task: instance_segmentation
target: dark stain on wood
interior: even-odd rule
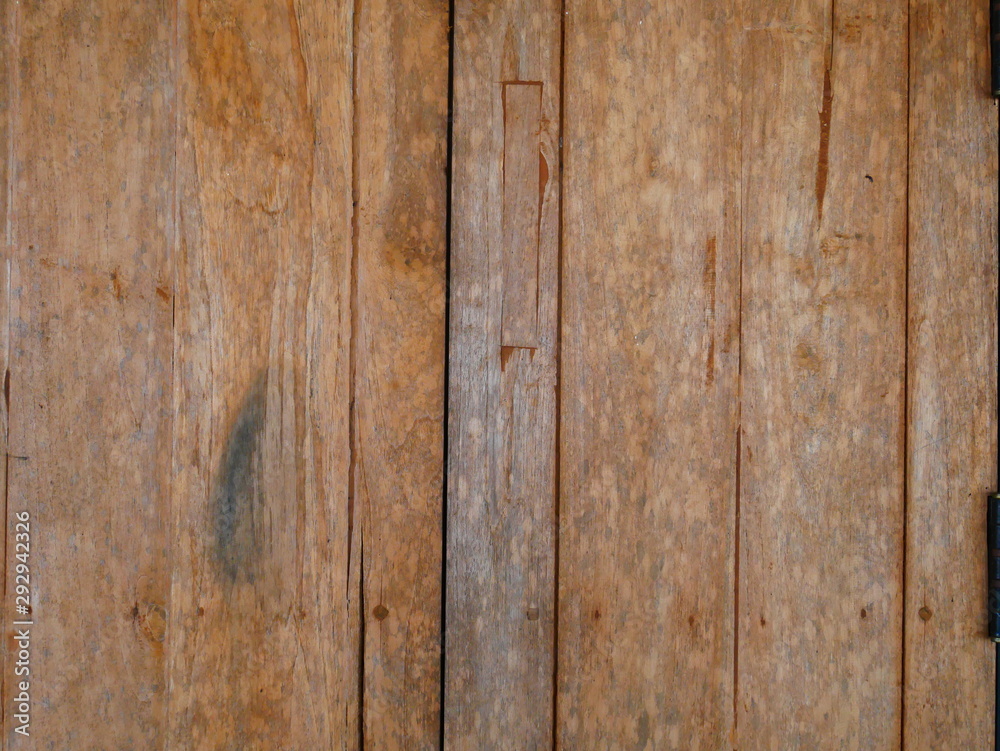
[[[228,582],[254,581],[262,542],[261,525],[263,520],[259,518],[265,505],[262,470],[262,439],[266,416],[266,374],[262,373],[250,388],[232,425],[223,450],[211,503],[213,522],[216,561],[219,571]]]
[[[533,359],[537,348],[533,347],[523,347],[502,345],[500,349],[501,363],[501,371],[505,372],[508,362],[515,351],[520,350],[527,352],[530,359]]]
[[[820,114],[820,140],[816,179],[816,192],[818,219],[822,221],[824,201],[827,187],[829,164],[829,146],[832,112],[832,102],[833,98],[831,68],[827,67],[825,71],[824,82],[823,104]]]
[[[706,380],[708,387],[714,383],[715,357],[715,329],[717,258],[717,241],[715,235],[707,239],[705,261],[703,271],[703,284],[707,302],[706,324],[709,336],[708,354],[706,360]]]
[[[500,353],[501,351],[501,370],[505,371],[508,362],[513,353],[516,348],[512,346],[501,346]]]
[[[117,270],[110,272],[110,278],[115,296],[118,302],[123,302],[125,298],[124,291]]]
[[[539,149],[539,198],[538,202],[539,208],[539,227],[540,225],[545,193],[549,178],[549,169],[548,162],[543,152]]]

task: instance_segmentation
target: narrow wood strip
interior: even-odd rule
[[[485,3],[460,0],[455,7],[451,318],[445,708],[445,744],[450,748],[537,748],[551,744],[554,652],[555,413],[558,265],[558,180],[560,3],[556,0]],[[533,193],[540,198],[537,348],[502,347],[502,308],[505,292],[504,260],[522,258],[506,248],[503,228],[504,82],[540,82],[541,129],[536,156],[529,145],[522,155],[529,170],[532,156],[548,179]],[[526,278],[524,268],[508,278]]]
[[[9,516],[30,513],[30,619],[30,737],[14,732],[12,676],[5,671],[5,748],[162,748],[166,707],[165,638],[169,620],[169,557],[171,324],[170,261],[173,96],[170,9],[166,3],[75,2],[56,0],[50,3],[8,3],[3,11],[14,24],[3,40],[14,83],[4,90],[10,124],[11,193],[4,264],[11,263],[10,371],[3,388],[9,419],[7,498]],[[11,634],[13,570],[8,568],[3,630]],[[8,524],[7,562],[14,560],[14,529]]]
[[[448,1],[438,0],[398,3],[387,0],[367,0],[359,5],[356,82],[357,92],[356,140],[358,201],[357,244],[356,431],[355,524],[363,547],[364,637],[364,737],[366,747],[401,750],[438,748],[439,734],[443,495],[443,424],[445,344],[446,176],[448,84]]]
[[[170,745],[179,748],[359,748],[360,548],[350,538],[358,529],[357,508],[349,505],[351,371],[352,183],[352,3],[314,0],[188,0],[180,5],[180,126],[177,167],[181,213],[176,282],[173,587],[171,604]]]
[[[18,84],[12,73],[18,66],[17,3],[6,0],[0,0],[0,38],[4,45],[0,53],[0,115],[0,232],[3,238],[0,259],[0,367],[3,379],[3,397],[0,401],[0,481],[5,529],[3,533],[4,547],[4,558],[0,565],[3,571],[3,606],[0,611],[6,618],[11,606],[7,594],[15,592],[16,563],[21,563],[15,556],[22,551],[14,549],[9,560],[16,561],[14,567],[8,564],[7,550],[9,525],[7,516],[8,486],[8,455],[10,360],[10,274],[13,258],[13,245],[11,203],[13,184],[14,145],[11,136],[11,127],[19,96]],[[8,675],[8,667],[19,658],[10,661],[7,649],[0,651],[0,701],[10,708],[7,713],[18,714],[13,702],[20,694],[21,676],[15,676],[12,668]],[[10,643],[14,630],[5,626],[5,643]],[[4,722],[0,724],[1,737],[7,737],[8,723]]]
[[[814,0],[747,7],[744,66],[743,149],[744,181],[740,590],[737,742],[740,748],[896,748],[900,739],[906,237],[906,7],[898,0],[874,4],[853,0]]]
[[[996,489],[997,423],[997,108],[989,96],[988,5],[916,0],[910,3],[909,390],[907,472],[908,488],[905,641],[904,748],[991,748],[993,743],[994,647],[986,638],[985,494]]]
[[[739,340],[739,127],[738,46],[739,2],[695,4],[678,0],[642,4],[613,0],[567,0],[566,4],[562,370],[559,626],[558,747],[728,749],[733,719],[734,554]]]
[[[532,348],[537,346],[537,333],[540,210],[548,174],[542,175],[544,161],[540,151],[541,101],[543,92],[541,83],[505,82],[502,89],[504,128],[502,179],[503,189],[502,225],[504,259],[501,346]]]

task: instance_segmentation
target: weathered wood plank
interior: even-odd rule
[[[375,0],[359,4],[357,51],[357,178],[356,413],[355,529],[359,531],[364,600],[364,746],[381,749],[428,749],[439,747],[440,656],[442,576],[444,374],[445,350],[446,173],[448,86],[448,1],[430,0],[408,3]]]
[[[14,103],[19,98],[16,79],[11,73],[18,68],[17,55],[19,44],[15,30],[17,4],[8,0],[0,0],[0,38],[3,42],[3,48],[0,52],[0,91],[4,92],[0,100],[0,230],[3,236],[2,254],[0,258],[0,367],[4,380],[3,397],[0,401],[0,484],[3,489],[4,540],[6,546],[9,526],[6,516],[8,493],[8,458],[10,335],[9,307],[10,273],[13,256],[12,218],[11,213],[13,146],[11,131]],[[7,667],[18,659],[11,660],[6,648],[0,651],[0,700],[14,713],[14,697],[19,696],[19,684],[22,676],[15,676],[13,666],[8,676]],[[16,563],[8,566],[5,546],[5,559],[0,563],[4,577],[3,602],[0,611],[5,619],[11,620],[12,605],[6,596],[15,594]],[[0,722],[0,747],[6,746],[7,722]],[[12,632],[4,625],[4,643],[9,645]],[[9,560],[19,562],[14,556],[21,551],[15,548]]]
[[[733,627],[739,293],[739,132],[737,3],[694,4],[676,1],[642,4],[621,1],[569,0],[566,5],[563,280],[558,733],[559,748],[724,748],[729,743],[733,712]]]
[[[994,648],[986,639],[985,494],[996,488],[997,382],[997,110],[989,95],[988,4],[914,1],[910,3],[909,359],[908,467],[904,748],[991,748],[993,735]]]
[[[445,740],[448,748],[541,748],[552,742],[552,721],[555,600],[554,566],[557,307],[558,301],[558,181],[560,2],[517,0],[484,3],[461,0],[455,6],[451,321],[445,696]],[[518,322],[531,318],[530,295],[508,293],[506,286],[533,277],[518,264],[536,263],[535,346],[503,346],[504,300],[518,300]],[[536,201],[510,201],[505,216],[505,165],[518,164],[526,174],[535,163]],[[526,226],[522,212],[529,212],[539,221],[536,257],[505,247],[505,239],[519,235],[513,228]],[[530,124],[531,106],[518,111],[527,122],[516,123],[503,101],[515,86],[521,94],[540,94],[540,117]]]
[[[359,748],[360,621],[358,521],[350,486],[352,203],[352,3],[311,0],[188,0],[180,11],[180,113],[177,175],[180,224],[176,284],[173,583],[170,638],[170,743],[179,748]]]
[[[8,26],[3,54],[13,60],[4,93],[11,122],[11,191],[4,262],[11,262],[9,411],[8,510],[31,513],[31,736],[14,734],[8,673],[4,734],[7,748],[162,748],[166,690],[164,648],[170,582],[167,543],[170,437],[171,308],[160,292],[170,280],[173,91],[170,10],[166,2],[56,1],[47,3],[6,3]],[[4,632],[10,635],[12,608],[4,601]],[[14,537],[8,533],[8,551],[12,561]]]
[[[896,748],[900,742],[906,238],[906,6],[897,0],[875,4],[849,0],[746,6],[743,125],[744,181],[740,586],[738,619],[737,742],[740,748]]]

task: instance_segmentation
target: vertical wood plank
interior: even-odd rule
[[[350,540],[359,523],[349,492],[351,371],[352,179],[352,3],[311,0],[187,0],[180,4],[181,106],[178,152],[178,196],[181,207],[176,283],[173,590],[171,609],[170,743],[179,748],[359,748],[359,547]]]
[[[856,0],[814,0],[747,7],[744,81],[743,188],[744,192],[742,366],[741,509],[737,742],[741,748],[896,748],[900,743],[906,234],[906,6],[899,1],[870,4]]]
[[[910,6],[909,363],[907,551],[905,611],[905,748],[992,748],[994,671],[993,646],[986,638],[985,494],[996,488],[997,244],[997,110],[989,95],[988,4],[913,1]]]
[[[566,5],[564,186],[560,579],[558,738],[559,748],[724,748],[729,743],[733,713],[733,627],[739,293],[739,124],[737,4],[645,3],[568,0]]]
[[[367,0],[359,5],[357,52],[357,190],[356,399],[355,528],[360,530],[364,632],[364,746],[379,749],[437,749],[439,729],[443,496],[443,426],[445,342],[446,181],[449,9],[447,0],[422,0],[413,3]]]
[[[5,526],[2,539],[7,543],[8,459],[10,336],[9,308],[10,277],[13,255],[12,216],[11,212],[13,145],[11,135],[14,104],[19,97],[13,71],[17,69],[19,43],[15,29],[17,4],[8,0],[0,0],[0,38],[3,42],[3,48],[0,52],[0,91],[4,92],[0,100],[0,230],[3,236],[2,254],[0,258],[0,362],[5,386],[0,404],[0,482],[3,489],[3,517]],[[13,710],[13,698],[19,694],[17,687],[20,676],[8,675],[7,670],[10,661],[7,648],[0,650],[0,702]],[[0,614],[9,621],[12,607],[7,598],[8,593],[14,594],[16,566],[8,566],[5,546],[5,557],[0,566],[3,571],[3,602],[0,606]],[[5,747],[7,732],[6,722],[0,722],[0,747]],[[4,626],[4,644],[8,644],[12,633]]]
[[[509,0],[483,3],[459,0],[455,7],[451,320],[445,696],[445,743],[448,748],[539,748],[551,744],[554,652],[555,412],[558,281],[558,182],[560,2]],[[519,257],[504,247],[504,164],[530,164],[533,158],[538,166],[537,343],[535,347],[503,346],[502,327],[505,280],[525,278],[523,268],[505,269]],[[504,84],[538,84],[541,89],[540,117],[525,139],[509,139],[519,153],[505,156]]]
[[[32,712],[29,738],[15,733],[8,689],[3,713],[6,748],[162,748],[166,700],[164,646],[169,594],[167,527],[170,487],[171,306],[159,292],[170,280],[173,90],[171,12],[164,2],[56,1],[48,3],[7,3],[12,83],[4,94],[10,118],[12,199],[8,217],[9,246],[4,260],[12,265],[10,372],[5,388],[9,407],[8,510],[31,513],[30,583],[32,588],[30,686]],[[10,634],[12,611],[4,601],[5,633]]]

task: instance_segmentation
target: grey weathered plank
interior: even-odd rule
[[[560,3],[509,0],[489,3],[459,1],[455,6],[452,245],[445,699],[445,741],[448,748],[536,748],[551,744],[555,607],[554,565],[558,223],[558,179]],[[534,234],[523,230],[538,217],[537,247],[506,247],[512,242],[533,242]],[[536,189],[527,194],[525,178],[535,164]],[[535,300],[519,286],[537,281]],[[506,166],[515,185],[504,187]]]

